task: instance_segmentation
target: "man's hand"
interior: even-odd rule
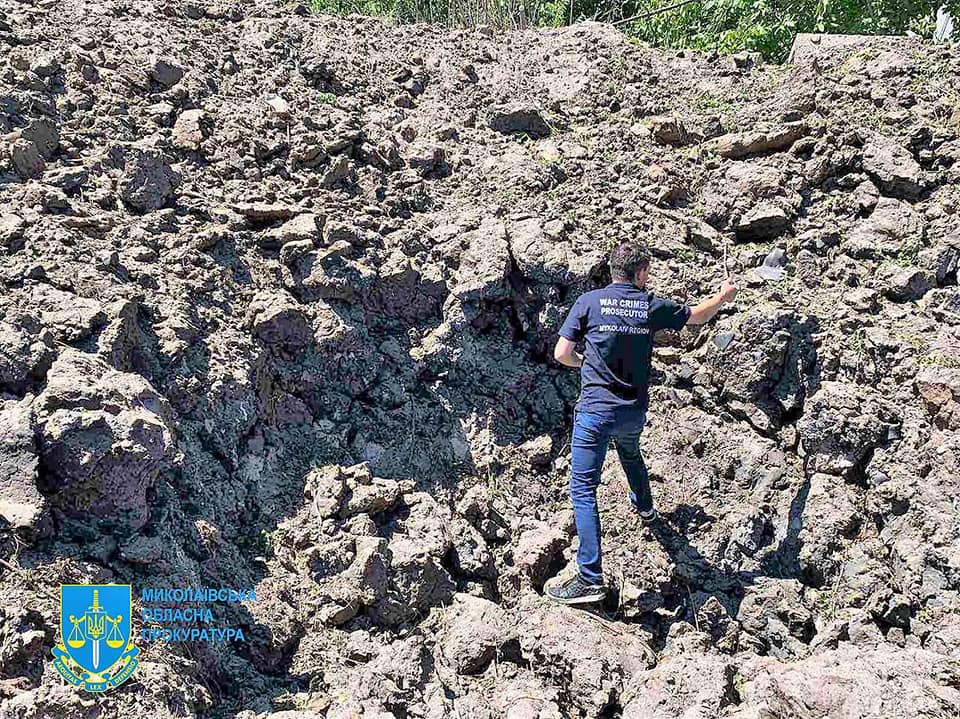
[[[723,298],[723,302],[730,302],[735,298],[738,291],[738,288],[731,278],[727,278],[722,285],[719,293]]]
[[[707,323],[712,319],[723,304],[734,299],[738,291],[738,288],[729,277],[723,283],[719,292],[715,295],[692,308],[688,324],[693,325],[701,325]]]

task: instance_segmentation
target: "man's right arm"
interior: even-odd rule
[[[717,313],[723,304],[734,299],[738,290],[737,286],[728,278],[722,285],[720,290],[717,294],[693,307],[687,324],[692,325],[703,325],[710,321]]]
[[[576,344],[584,339],[587,329],[589,310],[585,298],[582,294],[570,309],[565,320],[558,333],[559,338],[554,350],[554,357],[557,362],[567,367],[578,368],[583,364],[583,356],[576,349]]]
[[[561,336],[557,341],[554,352],[554,357],[556,361],[565,366],[573,368],[579,368],[583,362],[583,358],[581,354],[576,351],[576,343],[565,337]]]

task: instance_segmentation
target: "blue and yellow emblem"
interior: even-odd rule
[[[70,683],[92,692],[102,692],[118,686],[131,676],[138,664],[139,649],[133,645],[131,627],[132,599],[130,585],[61,585],[61,643],[53,649],[54,665],[59,673]]]

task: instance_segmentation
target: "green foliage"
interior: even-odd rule
[[[794,36],[799,32],[816,32],[862,34],[901,34],[910,31],[929,36],[934,28],[936,8],[942,3],[936,0],[698,0],[680,7],[637,19],[626,25],[625,30],[653,44],[670,47],[690,47],[728,52],[756,51],[769,60],[780,61],[785,60]],[[675,0],[636,0],[634,11],[624,16],[651,13],[675,3]],[[957,7],[960,3],[946,3]]]
[[[315,12],[340,15],[359,14],[391,18],[399,24],[422,22],[436,23],[454,26],[470,26],[485,24],[494,26],[522,28],[534,25],[566,24],[567,19],[564,13],[569,4],[563,0],[544,2],[540,0],[309,0],[310,6]]]
[[[934,29],[937,8],[945,3],[955,16],[960,18],[960,0],[845,0],[694,0],[680,5],[681,0],[309,0],[314,11],[341,15],[355,13],[393,18],[397,23],[432,22],[453,25],[488,24],[501,27],[558,26],[582,20],[625,21],[619,26],[628,34],[656,46],[713,50],[725,53],[752,51],[760,53],[768,60],[781,61],[785,59],[793,39],[798,32],[869,34],[901,34],[910,31],[929,37]]]

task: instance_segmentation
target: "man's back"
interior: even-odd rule
[[[587,412],[599,412],[627,406],[646,408],[652,349],[653,333],[662,329],[681,329],[689,319],[690,309],[668,300],[661,299],[629,282],[615,282],[605,287],[585,293],[576,301],[559,333],[563,337],[576,342],[585,342],[581,375],[581,395],[578,409]]]

